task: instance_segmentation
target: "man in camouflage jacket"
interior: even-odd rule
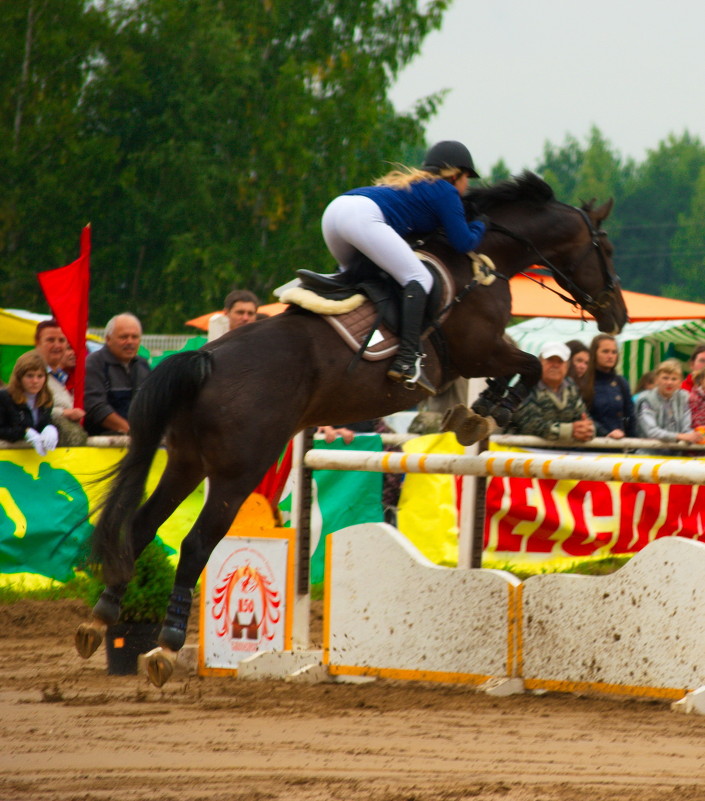
[[[576,385],[567,375],[570,359],[570,349],[561,342],[551,342],[543,346],[539,355],[542,368],[542,377],[524,402],[514,414],[512,420],[506,430],[507,434],[531,435],[550,440],[567,440],[586,441],[594,438],[595,430],[593,422],[588,416],[585,404]]]

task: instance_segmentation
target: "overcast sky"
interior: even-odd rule
[[[439,113],[427,127],[429,143],[444,139],[460,139],[467,144],[482,175],[502,157],[513,173],[536,167],[546,141],[559,146],[569,133],[584,144],[594,124],[622,156],[641,160],[672,132],[679,136],[686,130],[705,141],[705,3],[701,0],[512,0],[455,0],[445,15],[442,29],[427,36],[420,55],[403,71],[390,96],[398,111],[409,111],[417,99],[444,88],[451,89]]]

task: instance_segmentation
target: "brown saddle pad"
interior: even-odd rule
[[[341,314],[322,316],[356,354],[365,342],[376,320],[377,312],[373,303],[368,300],[352,311]],[[382,323],[375,332],[362,355],[363,359],[370,361],[382,360],[391,357],[397,350],[399,343],[399,337]],[[444,265],[436,257],[418,250],[417,254],[422,261],[430,263],[438,273],[442,288],[440,308],[446,308],[452,299],[454,290],[453,280]],[[447,312],[441,319],[445,319]]]

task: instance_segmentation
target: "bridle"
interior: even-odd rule
[[[574,297],[570,297],[550,287],[543,286],[556,294],[565,301],[575,306],[579,306],[594,316],[596,311],[610,306],[610,297],[619,282],[619,278],[610,271],[602,241],[607,235],[604,230],[595,228],[585,209],[561,204],[578,213],[587,226],[591,239],[584,252],[567,269],[572,275],[592,252],[596,252],[605,286],[595,298],[583,290],[565,273],[544,256],[531,240],[516,233],[497,223],[491,221],[488,230],[503,234],[525,245],[537,258],[537,263],[548,268],[551,273]],[[542,283],[526,273],[520,273],[526,277],[538,283]]]

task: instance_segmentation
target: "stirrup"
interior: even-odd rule
[[[407,389],[411,390],[419,388],[431,396],[435,396],[437,393],[435,388],[425,375],[421,366],[422,358],[426,355],[417,353],[415,361],[406,369],[406,364],[399,365],[395,362],[387,372],[387,377],[398,383],[403,383]]]

